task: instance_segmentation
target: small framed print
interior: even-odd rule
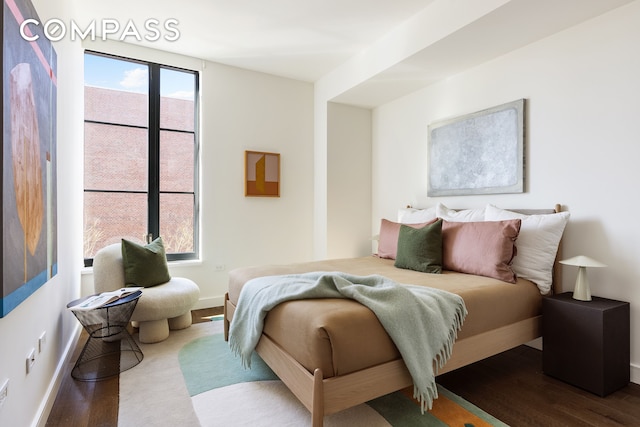
[[[245,196],[250,197],[280,197],[280,153],[274,153],[251,151],[245,151]]]

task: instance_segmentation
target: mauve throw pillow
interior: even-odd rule
[[[397,255],[394,265],[399,268],[415,270],[421,272],[439,274],[442,270],[442,219],[436,221],[421,228],[415,228],[402,224],[399,231]]]
[[[132,285],[146,287],[157,285],[168,282],[171,278],[169,273],[164,246],[161,237],[159,237],[147,245],[141,245],[122,238],[122,254],[126,285]]]
[[[384,219],[382,219],[380,229],[377,254],[379,258],[396,259],[398,239],[401,224]],[[413,228],[421,228],[428,224],[432,223],[436,220],[434,219],[428,222],[415,224],[405,224]]]
[[[443,269],[495,278],[510,283],[516,283],[516,275],[511,266],[512,261],[517,252],[515,244],[521,225],[521,219],[511,219],[513,220],[474,222],[454,222],[444,221],[442,228],[443,250]]]

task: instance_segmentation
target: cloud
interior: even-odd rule
[[[118,83],[123,87],[127,89],[146,89],[147,85],[148,77],[148,71],[143,68],[134,68],[136,69],[128,70],[124,71],[124,78]]]

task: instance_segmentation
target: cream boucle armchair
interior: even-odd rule
[[[134,311],[131,317],[132,325],[139,327],[139,341],[143,343],[153,343],[165,340],[169,335],[169,330],[183,329],[189,327],[192,323],[191,310],[199,298],[199,287],[192,281],[186,278],[172,277],[168,282],[150,287],[145,287]],[[93,264],[94,278],[94,288],[97,293],[115,290],[126,286],[121,244],[117,243],[102,248],[95,256]]]

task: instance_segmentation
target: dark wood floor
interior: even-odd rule
[[[522,346],[450,373],[438,377],[438,383],[513,427],[572,426],[640,426],[640,385],[632,384],[606,397],[602,398],[542,374],[542,352],[526,346]],[[46,425],[52,427],[117,426],[119,385],[118,377],[95,382],[82,382],[73,380],[70,375],[74,363],[70,363]],[[194,322],[199,322],[208,316],[222,313],[220,308],[193,311]],[[72,360],[76,360],[86,337],[81,337],[78,348]]]
[[[80,338],[76,351],[67,367],[61,386],[45,426],[52,427],[117,427],[119,390],[119,380],[117,376],[99,381],[76,381],[71,376],[71,371],[87,338],[87,334],[83,332]],[[193,323],[208,321],[207,316],[222,314],[222,307],[212,308],[192,311]],[[131,331],[132,335],[137,333],[136,329]]]
[[[607,397],[602,398],[545,375],[542,371],[542,352],[527,346],[521,346],[514,349],[438,377],[440,384],[511,426],[640,426],[640,385],[632,383]]]

